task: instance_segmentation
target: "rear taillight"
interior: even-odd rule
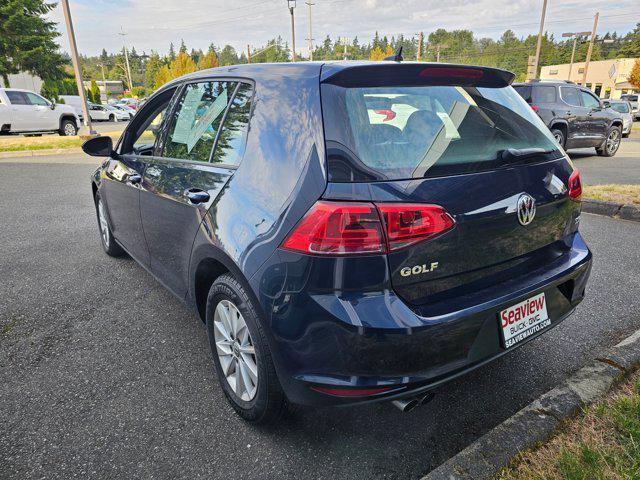
[[[539,108],[538,107],[534,105],[530,105],[531,109],[536,112],[540,111],[539,110]]]
[[[411,204],[376,204],[384,221],[389,251],[394,251],[418,242],[423,241],[440,234],[452,228],[454,224],[454,220],[442,207],[435,205]]]
[[[576,168],[573,172],[569,178],[568,185],[569,194],[569,198],[574,201],[579,201],[581,197],[582,191],[582,186],[579,172]]]
[[[282,248],[315,255],[349,255],[385,253],[399,249],[433,237],[450,229],[455,224],[453,219],[441,206],[420,204],[370,203],[318,201],[310,210],[283,242]]]
[[[381,253],[385,251],[385,244],[380,219],[374,205],[369,203],[344,203],[320,201],[315,204],[285,241],[282,248],[313,254],[338,255]]]

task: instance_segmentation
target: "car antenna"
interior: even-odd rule
[[[401,46],[400,46],[393,56],[389,56],[383,59],[386,61],[391,61],[402,62],[403,60],[402,51],[403,47]]]

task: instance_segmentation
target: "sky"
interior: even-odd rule
[[[220,46],[231,44],[238,50],[246,50],[248,44],[255,49],[279,35],[291,42],[290,17],[286,0],[69,0],[79,51],[85,55],[97,55],[104,47],[109,53],[121,49],[124,41],[139,52],[155,50],[162,54],[166,53],[171,41],[178,47],[183,38],[188,48],[207,48],[210,43]],[[353,39],[356,35],[361,42],[369,42],[376,30],[389,36],[403,34],[409,38],[421,30],[426,34],[439,28],[472,30],[476,36],[497,38],[510,27],[518,37],[537,33],[543,0],[311,0],[313,35],[317,44],[328,34],[334,39],[341,37]],[[640,18],[639,0],[548,0],[545,30],[559,37],[562,32],[592,30],[594,13],[600,12],[598,33],[615,30],[623,34],[633,29]],[[295,10],[296,34],[296,50],[307,56],[309,24],[308,7],[303,0],[298,0]],[[68,43],[61,5],[50,13],[50,18],[59,23],[59,42],[63,50],[68,51]],[[122,30],[127,36],[118,35]]]

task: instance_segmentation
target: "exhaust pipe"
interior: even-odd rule
[[[428,392],[419,396],[396,400],[391,401],[392,404],[401,411],[406,413],[412,410],[418,406],[427,403],[433,399],[435,393]]]

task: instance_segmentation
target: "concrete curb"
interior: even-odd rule
[[[82,149],[78,147],[74,147],[72,148],[46,149],[36,150],[5,151],[0,151],[0,159],[5,158],[16,158],[31,157],[40,156],[57,155],[67,153],[73,154],[78,153],[82,153]]]
[[[531,448],[550,437],[561,423],[578,412],[585,406],[599,399],[609,391],[612,386],[627,376],[640,366],[640,329],[633,334],[601,355],[591,363],[581,369],[557,387],[546,393],[483,436],[425,476],[422,480],[490,479],[516,455],[520,452]]]
[[[587,213],[603,215],[611,217],[640,222],[640,207],[633,205],[627,205],[590,199],[582,199],[582,210]]]

